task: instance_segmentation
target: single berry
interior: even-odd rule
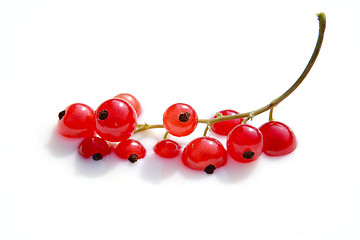
[[[211,129],[214,133],[216,133],[220,135],[227,136],[232,129],[243,122],[243,118],[239,118],[241,119],[235,119],[223,121],[216,123],[212,124]],[[224,116],[240,114],[236,111],[232,110],[223,110],[218,112]],[[214,118],[216,118],[219,116],[215,115]]]
[[[132,95],[128,93],[122,93],[117,95],[113,98],[119,98],[124,100],[128,102],[135,110],[137,114],[137,118],[138,117],[140,116],[142,112],[142,108],[140,103],[137,98],[136,98]]]
[[[91,137],[95,135],[94,110],[87,105],[80,103],[76,103],[70,105],[58,114],[57,131],[62,135],[66,137],[72,137],[76,138]]]
[[[250,125],[246,124],[242,124],[235,127],[229,134],[227,138],[227,150],[230,156],[235,160],[244,163],[250,162],[258,159],[262,152],[263,142],[263,138],[261,132],[256,128]]]
[[[181,146],[176,142],[172,140],[168,139],[164,139],[156,144],[153,149],[156,154],[162,157],[168,158],[172,158],[175,157],[179,154],[181,150]]]
[[[263,151],[266,155],[273,156],[280,156],[288,154],[292,152],[296,149],[297,145],[297,141],[294,132],[288,126],[283,123],[276,121],[269,121],[261,126],[259,129],[262,132],[264,145],[263,146]]]
[[[198,118],[197,114],[194,109],[190,106],[186,104],[182,103],[172,104],[164,113],[163,118],[163,123],[166,130],[171,134],[178,137],[186,136],[192,133],[195,129],[198,123]]]
[[[81,155],[86,158],[92,157],[93,160],[97,161],[101,159],[105,156],[109,154],[111,151],[111,149],[108,143],[103,139],[99,137],[88,137],[83,140],[80,144],[78,150],[80,154]]]
[[[132,135],[135,130],[137,125],[136,118],[137,118],[136,113],[133,107],[129,103],[124,100],[120,99],[109,99],[100,105],[95,112],[95,123],[96,131],[98,135],[108,141],[115,142],[121,141],[127,139]]]
[[[137,160],[145,157],[146,153],[146,151],[144,147],[139,141],[132,139],[129,139],[122,141],[118,144],[114,150],[115,154],[121,158],[126,159],[133,163],[137,161]]]
[[[227,163],[227,153],[225,149],[221,143],[217,139],[210,137],[200,137],[191,141],[184,149],[182,155],[182,161],[184,165],[192,169],[204,171],[209,174],[213,173],[215,169],[221,167]]]

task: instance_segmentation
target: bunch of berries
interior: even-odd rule
[[[183,149],[176,141],[165,138],[169,134],[178,137],[183,137],[192,133],[200,122],[196,111],[189,105],[182,103],[176,103],[167,108],[163,116],[163,124],[153,125],[154,127],[163,127],[166,131],[164,139],[156,144],[153,149],[156,154],[165,158],[173,158],[181,154],[181,158],[184,165],[192,169],[204,171],[209,174],[213,173],[215,169],[225,165],[228,159],[228,154],[233,159],[239,162],[246,163],[256,160],[263,152],[270,156],[279,156],[288,154],[295,150],[297,143],[293,131],[285,124],[275,121],[270,121],[257,128],[246,123],[246,119],[240,117],[228,120],[220,119],[232,115],[236,117],[239,113],[233,110],[224,110],[216,113],[212,119],[222,120],[206,126],[213,132],[219,135],[227,136],[226,149],[217,138],[206,136],[206,130],[204,135],[191,141]],[[132,94],[122,93],[100,104],[95,111],[87,105],[80,103],[72,104],[59,113],[58,117],[57,130],[62,136],[74,138],[84,138],[80,144],[78,150],[81,155],[86,158],[91,158],[97,162],[112,151],[119,157],[134,163],[139,159],[144,158],[146,154],[146,148],[138,141],[131,138],[134,133],[152,128],[151,125],[137,123],[137,119],[143,111],[139,102]]]
[[[137,118],[141,113],[141,105],[135,97],[127,93],[118,95],[102,103],[95,111],[87,105],[78,103],[71,105],[59,113],[59,120],[57,126],[58,132],[64,136],[71,137],[84,138],[79,147],[79,153],[86,158],[91,157],[96,161],[101,159],[113,150],[120,158],[128,159],[132,163],[146,156],[146,150],[139,141],[129,138],[135,133],[154,128],[165,128],[166,132],[164,139],[156,144],[153,149],[157,155],[167,158],[173,158],[180,154],[183,164],[192,169],[204,171],[209,174],[213,173],[215,169],[225,165],[229,156],[238,162],[247,163],[256,160],[263,153],[270,156],[280,156],[288,154],[295,150],[297,143],[296,138],[292,130],[283,123],[272,120],[272,112],[273,108],[291,94],[303,81],[314,64],[322,45],[326,24],[326,17],[324,13],[317,14],[319,22],[319,35],[314,51],[306,67],[298,79],[287,91],[267,105],[252,112],[241,114],[233,110],[218,111],[212,119],[199,119],[195,110],[189,105],[182,103],[173,104],[164,112],[162,124],[153,125],[143,124],[137,124]],[[193,140],[182,149],[178,143],[165,137],[169,134],[178,137],[187,136],[194,131],[199,123],[207,123],[204,135]],[[270,109],[270,121],[257,128],[246,123],[249,119]],[[205,136],[209,129],[217,134],[227,136],[226,149],[216,138]],[[117,142],[115,146],[108,142]]]

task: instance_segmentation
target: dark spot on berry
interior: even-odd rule
[[[207,174],[212,174],[216,168],[214,165],[211,164],[207,166],[204,170]]]
[[[96,153],[92,155],[92,159],[95,161],[101,160],[103,157],[100,153]]]
[[[65,110],[64,110],[60,112],[59,111],[58,117],[60,121],[64,116],[65,114]]]
[[[138,155],[136,154],[131,154],[128,159],[131,163],[135,163],[138,159]]]
[[[251,151],[247,151],[245,152],[244,152],[242,156],[243,156],[244,159],[252,159],[254,157],[255,153]]]
[[[187,122],[188,121],[190,117],[190,113],[186,112],[179,115],[179,120],[182,122]]]
[[[105,120],[108,116],[108,111],[107,110],[103,110],[99,112],[99,116],[98,116],[100,120]]]

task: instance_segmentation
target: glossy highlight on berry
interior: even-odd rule
[[[57,130],[60,134],[66,137],[75,138],[91,137],[95,135],[95,129],[94,110],[89,106],[85,104],[79,103],[74,103],[65,108],[65,110],[61,111],[58,115]]]
[[[227,153],[221,142],[214,138],[210,137],[200,137],[191,141],[184,149],[182,155],[182,161],[184,165],[192,169],[204,171],[209,174],[213,173],[215,169],[224,166],[227,162]]]
[[[117,95],[113,98],[118,98],[122,99],[126,101],[133,107],[136,112],[138,118],[140,116],[142,112],[142,108],[140,103],[139,100],[132,95],[128,93],[122,93]]]
[[[187,104],[183,103],[177,103],[172,105],[164,112],[163,119],[163,124],[165,129],[172,135],[179,137],[187,136],[193,132],[197,126],[198,122],[198,116],[196,112],[192,107]]]
[[[227,150],[230,156],[235,160],[239,162],[246,163],[253,161],[259,158],[262,152],[263,142],[263,138],[261,132],[257,128],[252,126],[248,124],[241,124],[234,128],[229,134],[227,140]]]
[[[177,156],[178,156],[181,151],[181,146],[176,142],[172,140],[168,139],[164,139],[156,144],[153,149],[156,154],[162,157],[167,158],[173,158]]]
[[[87,138],[86,138],[81,142],[78,149],[79,154],[85,158],[93,157],[91,158],[96,161],[100,160],[105,156],[111,153],[111,149],[108,143],[103,139],[99,137],[89,137]]]
[[[290,127],[283,123],[276,121],[269,121],[261,126],[259,129],[262,132],[264,140],[263,152],[267,155],[272,156],[281,156],[286,155],[292,152],[296,149],[297,145],[297,141],[294,133]]]
[[[108,141],[117,142],[128,139],[134,132],[136,128],[137,124],[137,116],[135,111],[133,107],[129,103],[124,100],[120,99],[109,99],[101,104],[95,111],[95,126],[97,134],[101,137]]]
[[[226,120],[228,121],[223,121],[216,123],[212,124],[211,129],[214,133],[225,136],[227,136],[233,128],[242,123],[243,119],[244,118],[236,118],[238,119]],[[240,113],[234,110],[226,109],[228,110],[224,110],[217,112],[223,116],[226,116],[238,114]],[[215,115],[214,118],[217,118],[218,116],[219,115]]]
[[[140,159],[144,158],[146,154],[146,150],[142,144],[138,141],[134,139],[128,139],[123,141],[122,141],[118,144],[114,150],[115,154],[120,158],[129,160],[131,163],[135,163],[138,159]]]

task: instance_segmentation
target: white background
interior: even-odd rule
[[[0,176],[0,239],[8,240],[19,239],[245,239],[360,239],[360,213],[359,104],[359,16],[360,6],[358,1],[199,1],[154,1],[0,0],[1,157]],[[313,69],[300,87],[274,110],[274,118],[291,126],[298,138],[298,149],[286,157],[271,158],[263,155],[255,163],[242,165],[230,159],[227,165],[210,175],[185,168],[179,159],[165,160],[155,156],[151,148],[164,134],[164,130],[153,130],[133,137],[143,142],[147,150],[147,157],[134,164],[109,156],[101,162],[85,161],[78,156],[76,150],[79,141],[61,138],[54,132],[58,113],[71,103],[82,102],[95,108],[103,101],[119,93],[130,92],[140,100],[144,110],[139,122],[161,123],[163,110],[175,102],[185,102],[193,106],[201,118],[211,117],[216,111],[229,108],[242,112],[250,111],[265,105],[285,91],[300,75],[311,55],[317,39],[318,25],[316,14],[323,11],[327,14],[327,27],[323,47]],[[186,138],[170,138],[179,141],[183,146],[191,139],[201,135],[205,126],[200,124],[197,131]],[[266,113],[255,118],[250,124],[260,126],[268,117]]]

